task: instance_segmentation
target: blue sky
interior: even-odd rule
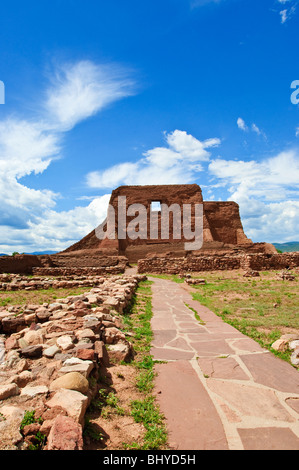
[[[125,184],[162,184],[199,183],[205,200],[234,200],[239,204],[245,233],[254,241],[282,242],[298,240],[299,216],[299,105],[290,96],[297,98],[297,89],[291,89],[292,82],[299,80],[298,47],[299,1],[293,0],[111,0],[65,0],[21,1],[16,0],[1,5],[0,26],[0,80],[5,84],[5,104],[0,104],[0,252],[52,250],[64,249],[87,234],[104,219],[111,191],[116,187]]]

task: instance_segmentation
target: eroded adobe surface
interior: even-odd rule
[[[112,192],[110,203],[115,212],[115,232],[118,233],[118,220],[121,210],[118,205],[121,198],[125,199],[125,210],[126,218],[125,233],[129,224],[137,218],[138,212],[131,215],[127,214],[128,208],[135,204],[140,204],[146,211],[146,227],[142,226],[136,227],[136,232],[141,231],[146,237],[134,239],[126,234],[124,239],[99,238],[97,228],[79,241],[64,251],[55,255],[47,256],[40,256],[18,255],[14,257],[0,257],[0,272],[61,276],[72,275],[87,275],[92,271],[97,275],[123,273],[128,262],[135,263],[150,256],[164,256],[170,254],[174,257],[184,257],[189,254],[185,249],[185,242],[191,241],[184,238],[184,227],[183,222],[184,204],[192,207],[190,230],[194,233],[195,227],[195,217],[194,210],[195,204],[202,205],[203,209],[203,244],[201,250],[191,250],[192,256],[226,256],[238,253],[252,253],[275,254],[276,250],[273,245],[266,243],[253,243],[244,232],[237,203],[231,201],[225,202],[204,201],[201,189],[197,184],[187,184],[183,185],[165,185],[121,186]],[[152,202],[164,204],[169,208],[176,205],[182,218],[173,217],[172,211],[169,212],[169,238],[161,237],[161,212],[155,212],[158,220],[158,237],[152,238],[150,231],[153,213]],[[179,224],[182,237],[173,237],[174,222]],[[103,223],[104,231],[108,227]]]

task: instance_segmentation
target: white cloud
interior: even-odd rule
[[[288,18],[288,10],[286,9],[281,11],[280,10],[281,22],[283,24],[284,24]]]
[[[88,206],[80,207],[76,207],[68,211],[64,211],[58,212],[54,210],[48,210],[44,212],[42,216],[37,218],[36,222],[29,224],[29,230],[34,246],[43,247],[47,246],[47,249],[60,250],[64,249],[81,239],[89,233],[106,218],[108,206],[111,194],[107,194],[92,200]]]
[[[102,171],[94,171],[89,173],[86,178],[87,185],[92,188],[112,188],[122,184],[131,185],[138,184],[142,185],[151,184],[173,184],[188,183],[192,182],[197,172],[202,171],[202,166],[199,162],[209,161],[210,153],[207,149],[220,145],[220,140],[216,138],[201,141],[183,131],[177,130],[173,132],[165,135],[166,147],[156,147],[147,151],[143,154],[143,158],[134,163],[128,162],[116,165]]]
[[[107,194],[96,198],[86,207],[76,207],[68,211],[64,211],[58,212],[54,210],[47,209],[42,213],[35,217],[35,221],[28,221],[28,227],[15,228],[3,226],[1,228],[0,252],[9,253],[13,251],[23,252],[42,251],[48,250],[55,251],[61,251],[85,236],[106,218],[108,206],[111,194]]]
[[[213,176],[225,182],[230,195],[228,199],[233,200],[239,204],[243,223],[246,234],[257,241],[290,241],[298,238],[299,220],[298,213],[299,203],[298,199],[299,179],[299,151],[295,149],[279,153],[273,157],[260,161],[230,161],[219,159],[212,161],[209,166],[209,170]]]
[[[240,129],[244,131],[247,131],[248,129],[247,125],[246,125],[244,120],[243,119],[239,117],[237,121],[237,124],[239,128]]]
[[[297,8],[298,2],[298,0],[277,0],[279,4],[280,4],[286,7],[285,9],[279,11],[279,13],[281,21],[282,24],[286,23],[295,13]]]
[[[36,174],[44,171],[48,166],[53,158],[56,158],[59,154],[59,139],[57,135],[51,133],[40,123],[26,121],[10,118],[0,123],[0,174],[20,178],[33,172]]]
[[[49,134],[40,124],[27,121],[19,121],[11,118],[4,121],[0,122],[0,224],[15,227],[27,227],[28,220],[32,219],[46,208],[53,207],[58,195],[48,189],[40,190],[31,189],[20,183],[19,179],[32,173],[41,173],[46,170],[52,159],[58,158],[59,152],[59,139],[54,135]]]
[[[239,129],[245,132],[247,132],[249,131],[249,127],[241,117],[240,116],[237,120],[237,125]],[[251,128],[251,130],[257,134],[257,135],[262,136],[266,139],[266,134],[261,130],[259,128],[255,123],[252,123]]]
[[[8,247],[4,234],[9,226],[8,239],[17,244],[20,251],[26,250],[18,245],[23,241],[27,246],[34,242],[42,249],[48,249],[56,244],[56,249],[73,231],[76,237],[88,228],[97,224],[97,220],[90,224],[95,212],[95,200],[85,208],[76,208],[72,211],[60,213],[54,210],[59,195],[47,189],[37,190],[28,187],[21,183],[20,179],[31,174],[43,173],[54,159],[60,158],[62,139],[65,133],[82,120],[92,116],[113,102],[133,93],[134,86],[124,70],[116,66],[101,66],[88,61],[82,61],[77,63],[60,66],[46,94],[47,98],[41,105],[42,112],[34,119],[21,120],[14,116],[0,121],[0,220],[1,232],[0,247]],[[83,227],[77,222],[71,231],[70,226],[75,219],[76,214],[82,216]],[[61,229],[56,231],[58,220],[61,224]],[[82,215],[86,208],[86,218]],[[14,245],[12,251],[16,249]]]
[[[259,136],[261,133],[261,131],[260,130],[254,122],[252,125],[252,130],[258,134]]]
[[[219,159],[212,161],[209,166],[209,171],[218,178],[225,179],[230,186],[230,191],[233,197],[238,198],[244,194],[248,193],[252,196],[268,200],[275,201],[284,199],[289,196],[295,191],[299,189],[299,153],[295,149],[290,151],[282,152],[276,156],[259,162],[255,161],[230,161]]]
[[[68,130],[73,127],[79,122],[95,114],[113,102],[133,94],[135,84],[128,76],[128,72],[122,68],[116,65],[99,65],[89,61],[82,61],[72,64],[64,64],[59,66],[52,81],[52,86],[47,92],[47,99],[45,103],[45,110],[52,122],[53,127],[59,129]]]

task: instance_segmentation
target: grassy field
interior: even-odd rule
[[[283,334],[299,332],[298,274],[293,273],[296,277],[295,281],[276,280],[277,271],[265,272],[260,272],[260,276],[249,278],[243,277],[243,271],[219,271],[211,272],[194,273],[192,277],[205,278],[206,285],[193,286],[192,291],[193,298],[206,306],[225,321],[258,342],[265,347],[289,362],[290,352],[278,353],[271,348],[271,344]],[[156,277],[164,277],[177,282],[184,282],[177,276],[161,276]]]
[[[78,295],[88,291],[90,289],[87,287],[81,287],[79,288],[51,288],[43,290],[25,291],[27,290],[5,291],[0,291],[0,306],[20,305],[22,306],[30,304],[42,305],[44,303],[53,303],[56,299],[65,298],[71,295]]]

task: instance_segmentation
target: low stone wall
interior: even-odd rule
[[[53,276],[55,277],[60,276],[64,277],[69,276],[67,277],[76,276],[96,276],[108,274],[112,274],[114,275],[124,273],[126,265],[119,264],[121,265],[106,267],[53,267],[33,268],[32,272],[34,276]]]
[[[139,260],[138,265],[138,273],[175,274],[186,272],[195,272],[239,269],[261,271],[265,270],[296,268],[299,264],[299,251],[294,253],[272,254],[264,254],[260,253],[252,254],[221,255],[201,256],[188,256],[183,258],[167,257],[153,257]]]
[[[196,257],[175,258],[165,257],[156,257],[139,260],[138,265],[138,273],[158,273],[178,274],[184,272],[196,272],[205,271],[224,270],[239,269],[241,263],[242,257],[238,256],[200,256]]]
[[[123,256],[108,256],[101,253],[95,252],[73,252],[75,253],[70,253],[51,255],[49,257],[51,262],[50,266],[60,268],[103,268],[116,267],[120,265],[125,267],[129,260]]]
[[[29,274],[33,274],[36,276],[67,276],[74,275],[78,276],[89,275],[117,274],[124,273],[126,267],[128,263],[128,259],[123,256],[102,256],[98,254],[93,255],[84,253],[68,255],[26,255],[4,256],[0,257],[0,273]]]
[[[97,396],[99,391],[98,379],[112,363],[122,361],[129,362],[135,355],[133,347],[123,330],[122,313],[129,304],[140,281],[145,280],[145,276],[108,277],[99,285],[80,295],[57,299],[52,303],[40,305],[16,305],[8,307],[0,307],[0,450],[27,450],[31,444],[36,444],[35,436],[38,432],[44,436],[43,450],[83,450],[83,439],[82,435],[86,411],[93,398]],[[34,410],[36,422],[25,426],[21,431],[20,426],[26,410]]]
[[[37,290],[46,290],[52,288],[56,289],[63,288],[90,287],[95,287],[101,285],[106,280],[106,276],[101,275],[77,276],[59,276],[54,278],[52,277],[42,277],[38,276],[30,277],[24,275],[12,274],[0,274],[0,291],[11,291],[24,290],[28,291]]]
[[[277,270],[290,268],[291,269],[299,266],[299,252],[294,252],[290,253],[284,253],[270,254],[272,255],[259,253],[246,255],[248,264],[250,269],[258,271]]]

